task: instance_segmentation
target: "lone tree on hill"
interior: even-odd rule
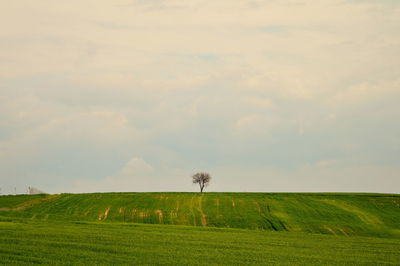
[[[192,181],[194,184],[198,183],[200,187],[200,192],[203,192],[204,187],[208,185],[211,179],[211,177],[209,173],[204,172],[200,172],[195,174],[192,176]]]

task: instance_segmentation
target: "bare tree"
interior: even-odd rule
[[[198,183],[200,187],[200,192],[203,192],[204,187],[208,185],[211,179],[211,177],[209,173],[204,172],[200,172],[195,174],[192,176],[192,181],[194,184]]]

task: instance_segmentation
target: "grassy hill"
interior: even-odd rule
[[[80,194],[0,196],[0,216],[25,219],[59,221],[80,221],[159,224],[254,229],[277,231],[289,231],[338,235],[353,235],[387,237],[400,237],[400,195],[372,194],[352,194],[306,193],[156,193],[95,193],[91,194]]]

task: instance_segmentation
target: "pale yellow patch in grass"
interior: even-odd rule
[[[203,194],[199,199],[198,208],[199,213],[200,211],[201,216],[201,220],[202,226],[207,226],[207,223],[206,216],[203,211],[202,206]]]
[[[340,228],[338,229],[344,234],[342,235],[348,236],[349,235],[344,229]]]
[[[377,225],[375,224],[383,224],[383,222],[377,217],[364,210],[357,208],[357,207],[341,201],[328,199],[321,199],[320,201],[324,202],[342,209],[346,211],[354,214],[358,216],[364,223]]]
[[[105,212],[100,214],[98,218],[99,221],[105,220],[107,218],[111,207],[108,207],[105,211]]]
[[[90,207],[88,210],[83,213],[83,216],[87,216],[89,213],[93,208],[94,207]]]
[[[324,225],[324,228],[331,233],[331,234],[336,235],[336,232],[328,226],[326,225]]]
[[[161,224],[163,224],[163,212],[162,211],[157,209],[158,210],[155,210],[156,215],[158,216],[159,222]]]

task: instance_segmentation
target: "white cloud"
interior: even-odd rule
[[[374,192],[399,193],[397,188],[400,184],[400,179],[396,178],[400,170],[399,167],[384,167],[377,165],[357,165],[345,166],[346,162],[334,160],[318,161],[316,164],[306,165],[291,169],[286,169],[264,166],[255,169],[250,167],[223,167],[209,170],[213,177],[212,181],[209,187],[209,191],[237,191],[240,186],[240,191],[255,192],[341,192]],[[386,184],[385,180],[390,180],[390,184]]]
[[[133,157],[132,159],[128,161],[126,165],[115,175],[117,176],[128,177],[132,175],[132,176],[139,175],[145,175],[153,171],[153,167],[151,166],[146,162],[142,159],[137,157]]]
[[[398,163],[398,122],[400,114],[396,99],[399,95],[400,6],[388,1],[345,1],[341,0],[303,1],[207,1],[203,0],[179,1],[97,1],[95,5],[91,2],[74,0],[62,3],[21,1],[0,3],[0,153],[0,179],[15,180],[34,179],[44,183],[54,174],[54,179],[70,179],[72,174],[66,172],[80,162],[70,159],[82,153],[82,164],[99,161],[107,169],[95,170],[72,178],[101,178],[115,170],[119,162],[126,160],[133,152],[151,160],[155,172],[172,168],[212,167],[223,162],[231,166],[240,165],[244,167],[253,161],[283,168],[328,161],[342,156],[350,158],[354,165],[367,161],[377,164],[377,168]],[[68,167],[52,169],[56,161],[72,161]],[[266,156],[263,151],[287,156]]]
[[[75,180],[73,183],[74,188],[73,189],[74,192],[135,192],[158,191],[177,191],[176,186],[185,187],[190,190],[190,174],[180,169],[169,169],[165,172],[161,168],[156,169],[146,161],[139,157],[133,157],[121,168],[112,175],[101,179],[92,180],[82,179]]]
[[[139,191],[145,191],[152,187],[154,188],[155,183],[154,176],[154,168],[142,159],[137,157],[132,157],[123,167],[117,171],[114,175],[106,177],[102,179],[94,180],[74,180],[74,192],[108,192]]]
[[[254,131],[265,129],[267,130],[273,126],[276,125],[276,121],[273,121],[266,116],[264,116],[257,114],[249,114],[251,115],[246,115],[238,119],[236,123],[236,127],[240,130],[250,131],[250,132],[254,133]]]
[[[243,103],[248,104],[257,108],[264,109],[269,109],[273,107],[273,103],[271,99],[267,98],[255,97],[247,97],[243,99]]]
[[[369,104],[374,101],[380,100],[387,97],[398,97],[400,94],[400,79],[394,79],[392,80],[388,80],[373,82],[363,82],[352,85],[336,92],[330,100],[329,98],[329,103],[337,106],[350,105],[364,105]]]

